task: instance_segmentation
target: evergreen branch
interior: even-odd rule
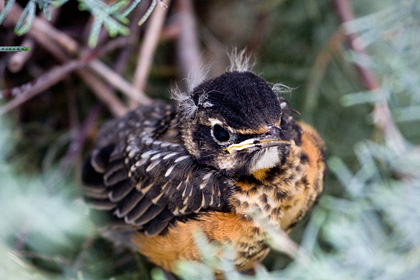
[[[7,14],[8,14],[12,7],[15,2],[15,0],[9,0],[0,14],[0,23],[1,25],[4,20]]]
[[[21,15],[19,20],[15,26],[15,33],[18,35],[22,35],[26,33],[32,26],[35,18],[36,10],[36,4],[38,4],[39,9],[43,10],[45,16],[49,21],[51,18],[50,7],[53,3],[55,7],[58,6],[69,0],[61,0],[57,1],[47,0],[30,0],[25,7]],[[15,0],[11,0],[7,2],[7,3],[4,9],[0,14],[0,24],[2,23],[6,16],[10,11],[12,7],[15,3]]]
[[[79,9],[88,11],[95,17],[94,21],[89,38],[89,46],[92,48],[96,46],[99,36],[100,30],[103,24],[112,38],[119,34],[127,36],[129,34],[129,30],[124,24],[128,24],[128,19],[124,16],[118,13],[127,4],[126,0],[118,1],[110,6],[109,6],[99,0],[79,0]]]
[[[125,10],[121,15],[125,17],[133,11],[138,5],[143,0],[134,0],[129,6],[129,7],[125,9]]]
[[[117,1],[113,4],[109,5],[100,0],[79,0],[79,9],[88,11],[93,15],[94,19],[88,41],[88,43],[91,48],[95,47],[98,41],[100,31],[103,25],[110,36],[114,37],[118,35],[128,36],[130,32],[129,28],[126,26],[129,22],[127,16],[137,7],[141,0],[134,0],[124,12],[120,13],[128,4],[128,0],[121,0]],[[36,16],[36,6],[43,11],[47,19],[51,20],[50,7],[59,7],[69,0],[30,0],[26,5],[18,21],[15,26],[15,34],[22,35],[29,31],[33,25]],[[13,5],[15,4],[15,0],[9,0],[0,14],[0,25],[11,10]],[[143,17],[139,20],[139,25],[143,24],[149,17],[157,5],[157,0],[153,0],[153,1]],[[167,6],[161,1],[162,8]]]
[[[43,10],[45,17],[47,20],[51,20],[50,6],[52,3],[52,1],[50,0],[46,0],[42,1],[38,1],[38,5],[39,9]]]
[[[36,7],[34,1],[29,1],[24,9],[20,18],[18,22],[15,27],[15,33],[19,35],[22,35],[28,31],[31,27],[33,23],[35,17]]]
[[[167,5],[163,3],[163,0],[156,0],[152,0],[152,2],[147,10],[140,20],[139,19],[138,25],[142,25],[150,16],[151,14],[155,9],[157,5],[157,2],[159,1],[162,7],[163,8],[167,8]],[[141,2],[143,0],[134,0],[125,11],[120,15],[125,16],[126,16],[132,12]]]
[[[140,19],[138,25],[142,25],[144,23],[154,10],[157,4],[157,0],[152,0],[152,2],[150,6],[143,17]]]
[[[54,7],[58,7],[61,6],[68,1],[70,0],[54,0],[52,3],[53,8]]]

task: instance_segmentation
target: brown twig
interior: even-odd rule
[[[177,17],[180,27],[180,31],[177,42],[177,56],[181,71],[183,77],[187,77],[190,75],[194,75],[194,79],[201,81],[206,78],[202,70],[204,63],[201,56],[202,51],[200,49],[196,27],[196,25],[193,8],[193,4],[191,0],[178,0],[176,3]]]
[[[101,107],[98,103],[90,111],[78,133],[77,137],[72,141],[66,154],[63,158],[60,164],[60,170],[66,170],[69,164],[74,162],[74,158],[79,154],[88,136],[89,132],[92,128],[99,114]]]
[[[396,146],[401,147],[403,146],[403,138],[393,119],[387,102],[384,100],[375,104],[374,113],[374,121],[377,127],[382,130],[386,139],[393,141]],[[374,72],[369,68],[363,65],[357,64],[355,66],[359,74],[359,76],[365,88],[371,91],[379,91],[381,87],[380,83]],[[349,0],[333,0],[337,14],[341,23],[345,23],[353,20],[354,16],[351,3]],[[346,37],[350,44],[351,49],[356,53],[362,55],[367,55],[366,50],[361,43],[361,39],[357,33],[346,33]]]
[[[369,90],[376,90],[380,88],[380,83],[377,78],[375,74],[368,68],[364,66],[357,64],[355,66],[358,72],[359,72],[359,76],[364,86]],[[347,0],[334,0],[335,5],[337,13],[341,23],[345,23],[351,21],[355,18],[352,9],[351,3]],[[346,33],[347,40],[348,40],[353,51],[359,54],[367,55],[366,49],[360,43],[360,38],[358,34],[354,33]]]
[[[161,8],[156,8],[150,18],[148,27],[145,34],[144,40],[140,49],[139,52],[136,70],[135,71],[133,83],[134,87],[140,91],[144,91],[149,74],[155,51],[157,47],[161,32],[164,22],[167,11],[167,9]],[[136,100],[131,100],[130,107],[137,107],[138,103]],[[168,0],[166,5],[170,5],[170,0]]]
[[[76,41],[64,33],[56,29],[47,22],[38,18],[34,21],[32,29],[29,30],[28,34],[34,38],[38,44],[39,44],[61,61],[68,63],[69,58],[66,52],[74,53],[79,51],[80,47]],[[75,72],[93,89],[95,94],[107,105],[112,113],[118,116],[128,111],[118,98],[114,95],[112,91],[106,88],[106,85],[91,73],[87,74],[88,70],[80,70]],[[125,45],[127,38],[117,38],[100,49],[96,50],[98,53],[92,55],[99,56],[116,47]],[[19,18],[19,12],[23,10],[16,4],[12,7],[13,13],[6,18],[8,24],[16,24]],[[20,102],[16,101],[16,105],[10,104],[14,108],[26,101],[22,99]],[[47,34],[48,32],[52,34],[56,34],[58,39],[56,40]],[[63,47],[68,43],[70,47],[66,47],[64,52],[61,47]],[[127,93],[127,87],[121,90],[123,93]],[[117,83],[117,86],[124,83]]]
[[[122,104],[120,100],[116,97],[111,89],[95,75],[89,71],[84,69],[77,70],[77,72],[82,79],[83,79],[85,83],[89,85],[92,89],[98,98],[100,100],[106,105],[114,116],[120,116],[124,115],[128,111],[127,107]]]
[[[113,92],[112,88],[105,83],[94,74],[94,72],[90,71],[87,69],[80,69],[76,71],[76,72],[83,81],[91,88],[93,92],[97,97],[100,100],[105,104],[114,116],[121,116],[125,114],[128,110],[128,109]],[[93,55],[97,57],[101,56],[110,51],[114,49],[125,45],[128,39],[126,38],[118,38],[109,42],[101,48],[93,51],[87,50],[86,51],[89,55]],[[99,61],[100,60],[93,59],[89,62]],[[102,73],[96,73],[96,74],[100,75]],[[104,80],[107,80],[106,76]]]
[[[96,59],[87,65],[90,71],[91,70],[107,82],[111,86],[111,90],[115,88],[120,90],[129,100],[135,100],[138,104],[142,104],[144,105],[149,104],[153,101],[143,92],[135,88],[127,81],[116,71],[107,66],[106,64]],[[133,41],[132,37],[135,36],[135,31],[133,35],[131,32],[129,37],[122,37],[112,41],[122,40],[124,48]],[[100,34],[99,45],[105,40],[107,35],[106,31],[102,29]],[[135,30],[135,28],[139,28],[137,23],[131,22],[131,30]],[[90,23],[86,29],[86,38],[88,37],[87,35],[90,30]],[[101,52],[107,51],[107,50],[102,47],[96,49]],[[90,52],[90,48],[86,48],[86,51]],[[137,13],[139,16],[141,15]]]
[[[14,109],[48,88],[57,83],[66,77],[70,73],[76,69],[84,66],[86,62],[82,60],[75,60],[60,66],[55,67],[37,79],[18,87],[6,91],[0,92],[0,96],[17,96],[13,99],[0,108],[0,115],[4,114]]]
[[[33,51],[35,44],[33,39],[31,38],[25,38],[21,45],[27,47],[29,47],[32,51],[22,52],[17,52],[11,56],[8,62],[8,68],[10,72],[15,73],[19,72],[27,61],[31,58]]]
[[[72,82],[70,78],[66,78],[64,82],[65,84],[65,88],[63,89],[64,93],[66,96],[67,100],[68,118],[69,126],[71,131],[78,131],[80,128],[80,124],[79,113],[77,103],[77,92],[72,89]]]
[[[126,68],[127,64],[129,60],[132,56],[136,45],[139,40],[141,26],[138,25],[139,19],[143,16],[145,11],[146,11],[145,7],[141,6],[135,9],[134,13],[132,16],[129,27],[130,31],[129,39],[130,39],[127,45],[119,54],[113,67],[115,71],[119,74],[123,74]]]
[[[70,73],[76,70],[76,71],[87,84],[92,87],[100,100],[107,104],[112,113],[117,116],[120,116],[127,112],[127,108],[114,95],[97,77],[87,71],[88,70],[79,69],[93,60],[98,56],[103,54],[111,50],[115,47],[120,46],[114,42],[122,40],[116,39],[103,47],[100,51],[87,53],[85,56],[80,59],[67,62],[60,66],[55,67],[34,81],[12,89],[0,92],[0,96],[14,96],[15,98],[2,107],[0,109],[0,115],[12,110],[63,79]]]
[[[135,100],[139,104],[149,104],[153,101],[143,92],[134,87],[117,73],[111,69],[99,60],[95,60],[89,63],[88,67],[99,75],[103,77],[110,84],[116,88],[120,89],[122,93],[129,97],[131,100]]]

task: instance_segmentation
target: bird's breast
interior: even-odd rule
[[[303,123],[298,123],[302,129],[302,137],[300,145],[296,145],[292,146],[284,164],[269,168],[261,169],[256,171],[250,176],[239,178],[237,185],[240,190],[232,195],[230,202],[237,214],[254,219],[256,217],[266,219],[264,220],[287,231],[291,229],[297,222],[301,220],[314,203],[316,199],[322,191],[322,182],[325,168],[325,164],[323,156],[323,142],[316,132],[309,126]]]
[[[268,253],[269,249],[265,242],[265,236],[261,228],[249,220],[243,218],[233,213],[229,213],[214,211],[201,214],[194,219],[183,221],[178,221],[170,227],[166,234],[149,237],[142,233],[138,233],[132,237],[132,242],[139,248],[139,252],[146,256],[149,260],[167,270],[172,271],[176,271],[176,266],[178,261],[183,260],[200,261],[203,257],[196,246],[199,233],[203,233],[209,243],[213,245],[215,249],[220,249],[217,253],[218,256],[226,255],[225,250],[233,247],[235,254],[231,257],[238,270],[245,270],[249,269],[257,262],[261,261]]]

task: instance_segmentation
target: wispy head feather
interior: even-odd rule
[[[277,94],[280,95],[288,93],[291,93],[293,90],[293,88],[287,86],[281,83],[275,83],[272,87],[272,91]]]
[[[229,53],[230,66],[228,69],[229,72],[237,71],[240,72],[244,72],[251,71],[254,66],[255,62],[251,62],[251,55],[247,55],[246,50],[247,49],[244,49],[238,52],[237,48],[234,48],[230,54]]]
[[[196,112],[198,108],[198,107],[195,103],[192,98],[192,95],[193,91],[191,90],[187,92],[183,92],[178,88],[180,87],[176,87],[171,90],[171,96],[173,100],[175,100],[178,106],[180,112],[183,118],[192,118],[193,116]]]

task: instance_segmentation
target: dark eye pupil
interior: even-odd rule
[[[219,125],[215,125],[213,128],[213,132],[215,137],[218,141],[224,142],[229,140],[230,136],[228,131]]]

